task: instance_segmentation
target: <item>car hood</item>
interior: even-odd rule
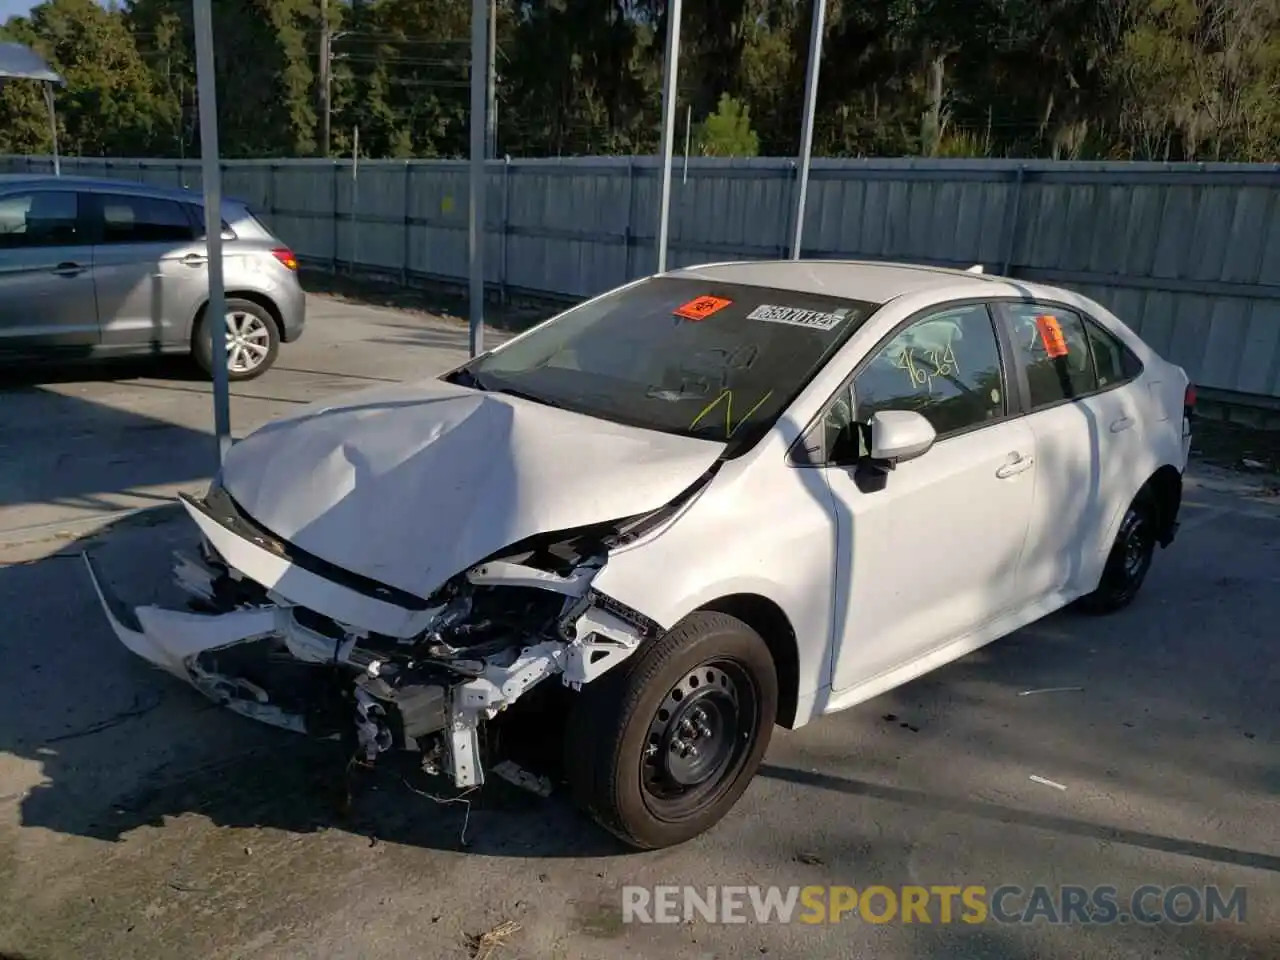
[[[501,549],[528,537],[645,513],[669,502],[701,476],[725,449],[722,444],[621,425],[502,394],[469,389],[436,379],[365,390],[309,405],[293,415],[269,423],[232,447],[221,471],[221,485],[243,511],[276,536],[327,562],[425,599],[450,577]]]

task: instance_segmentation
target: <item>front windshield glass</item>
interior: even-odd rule
[[[467,364],[450,379],[635,426],[726,443],[756,436],[770,427],[830,355],[861,324],[877,305],[816,294],[687,278],[660,277],[643,281],[571,310],[519,340]]]

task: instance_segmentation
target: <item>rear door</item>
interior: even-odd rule
[[[1135,358],[1099,324],[1075,310],[1047,302],[1008,302],[998,304],[998,313],[1008,323],[1026,394],[1029,427],[1034,431],[1037,462],[1035,496],[1021,573],[1032,596],[1043,597],[1091,589],[1107,547],[1105,540],[1111,519],[1124,509],[1141,481],[1134,479],[1147,462],[1143,447],[1143,385],[1136,379]]]
[[[0,350],[21,352],[50,349],[82,350],[97,345],[99,338],[94,293],[94,266],[83,195],[69,189],[25,189],[10,191],[0,197]]]
[[[99,320],[103,346],[183,345],[189,335],[189,324],[207,289],[207,252],[185,204],[171,199],[140,194],[102,192],[93,194],[98,242],[94,249],[95,285]]]

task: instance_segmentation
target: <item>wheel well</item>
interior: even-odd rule
[[[1141,492],[1150,497],[1156,512],[1158,542],[1163,546],[1168,546],[1172,542],[1176,528],[1176,522],[1180,509],[1182,493],[1182,475],[1173,465],[1163,465],[1148,479]]]
[[[799,678],[798,647],[794,631],[786,614],[774,601],[757,594],[736,594],[722,597],[705,605],[702,609],[727,614],[741,620],[761,635],[770,649],[778,675],[779,693],[777,724],[787,728],[793,727],[797,708]]]
[[[284,341],[285,333],[282,314],[274,301],[269,297],[255,291],[230,289],[225,292],[225,299],[238,299],[251,302],[265,309],[274,321],[281,340]],[[204,316],[208,306],[207,300],[200,305],[193,321],[191,329],[192,344],[199,331],[200,322]]]

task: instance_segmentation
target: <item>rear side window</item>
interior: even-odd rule
[[[186,207],[188,215],[194,227],[196,238],[202,240],[206,238],[205,219],[205,211],[202,206],[195,204],[187,204]],[[223,239],[235,239],[235,233],[226,221],[222,220],[221,226]]]
[[[78,215],[78,201],[76,193],[68,191],[32,191],[0,197],[0,249],[17,249],[75,245],[83,242]]]
[[[189,242],[197,238],[192,223],[180,203],[165,199],[142,196],[103,194],[99,196],[103,228],[103,244],[173,243]]]
[[[1032,409],[1038,409],[1055,405],[1094,392],[1098,385],[1089,339],[1083,319],[1073,311],[1050,305],[1018,302],[1001,304],[1000,308],[1009,322],[1015,348],[1020,354],[1027,371]]]
[[[1137,376],[1142,370],[1141,361],[1115,336],[1095,322],[1086,319],[1084,322],[1093,355],[1098,387],[1102,389],[1126,382]]]

